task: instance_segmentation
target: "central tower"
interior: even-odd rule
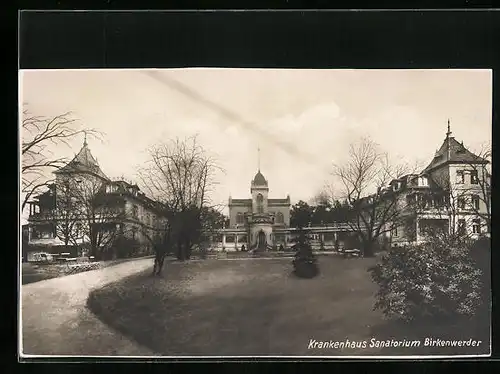
[[[269,190],[268,183],[259,168],[257,173],[251,182],[252,210],[252,214],[249,221],[250,225],[250,234],[252,247],[261,250],[265,250],[272,245],[272,231],[273,219],[268,210],[268,194]]]
[[[251,182],[251,186],[250,190],[252,198],[252,214],[267,213],[268,211],[268,194],[269,190],[267,181],[263,175],[259,170]]]

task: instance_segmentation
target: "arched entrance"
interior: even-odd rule
[[[266,236],[263,230],[262,230],[260,231],[259,231],[257,239],[257,248],[260,250],[265,250],[266,248]]]

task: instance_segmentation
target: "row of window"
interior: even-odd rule
[[[437,197],[421,195],[408,195],[407,200],[408,204],[417,203],[420,207],[424,209],[433,207],[437,208],[443,207],[450,202],[447,197]],[[468,209],[480,210],[480,196],[476,194],[471,194],[469,197],[465,196],[461,196],[457,198],[457,205],[458,209]]]
[[[144,221],[143,223],[149,226],[157,227],[158,219],[156,215],[149,212],[148,212],[144,214]],[[140,218],[139,217],[139,209],[138,205],[134,204],[132,207],[132,217],[136,219]]]
[[[407,201],[408,205],[417,203],[422,209],[433,207],[443,207],[448,201],[446,196],[434,196],[424,195],[407,195]]]
[[[474,194],[470,196],[469,206],[467,203],[468,203],[468,199],[464,196],[458,197],[457,202],[458,208],[460,209],[464,209],[471,208],[475,210],[479,210],[480,206],[480,199],[479,195],[474,195]]]
[[[275,223],[280,224],[284,223],[284,216],[282,212],[277,212],[275,216]],[[244,214],[242,212],[238,212],[236,216],[236,224],[244,224],[245,222]]]
[[[458,170],[456,176],[456,183],[459,184],[465,184],[466,182],[466,176],[469,175],[470,177],[470,184],[478,184],[479,182],[478,175],[478,171],[476,170],[469,171],[463,170]]]
[[[473,219],[472,222],[472,230],[473,234],[481,234],[481,220],[479,219]],[[458,233],[461,235],[465,235],[467,231],[466,228],[466,220],[464,219],[459,219],[458,222]],[[398,228],[396,225],[392,230],[392,236],[397,238],[398,234]],[[425,234],[428,228],[423,226],[420,226],[420,232],[421,234]],[[446,222],[447,225],[447,221],[443,221]],[[441,229],[443,229],[442,226]]]
[[[472,230],[474,234],[481,234],[481,223],[480,219],[474,219],[472,222]],[[459,219],[458,222],[458,233],[463,235],[466,234],[466,220],[464,219]]]

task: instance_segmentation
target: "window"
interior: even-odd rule
[[[236,223],[239,224],[243,224],[244,222],[244,216],[242,212],[238,212],[236,216]]]
[[[465,219],[459,219],[458,222],[458,234],[461,235],[465,235],[466,233],[466,223]]]
[[[398,191],[401,187],[401,182],[397,181],[399,182],[395,182],[393,185],[393,191]]]
[[[428,209],[432,207],[432,197],[431,197],[427,195],[420,195],[418,196],[419,200],[419,205],[421,209]]]
[[[107,185],[106,188],[106,192],[109,193],[113,193],[117,191],[117,186],[115,185]]]
[[[407,195],[406,199],[407,201],[407,205],[411,205],[416,203],[417,199],[417,196],[415,195]]]
[[[82,226],[81,222],[77,222],[75,225],[75,233],[78,238],[81,235],[82,231]]]
[[[398,236],[398,227],[396,226],[394,226],[392,230],[392,235],[396,237]]]
[[[282,212],[277,212],[276,217],[276,223],[280,224],[284,223],[284,217]]]
[[[465,209],[466,203],[466,201],[464,197],[459,197],[458,200],[458,208],[461,209]]]
[[[421,186],[428,186],[428,181],[427,177],[423,176],[420,176],[418,179],[418,185]]]
[[[258,194],[257,197],[257,213],[263,213],[264,211],[263,201],[264,199],[262,194]]]
[[[135,240],[135,238],[136,240],[137,230],[138,232],[137,227],[132,227],[132,239]]]
[[[480,200],[478,195],[473,195],[471,196],[472,206],[474,210],[479,210],[480,204]]]
[[[472,170],[470,174],[471,178],[471,184],[477,184],[479,183],[478,176],[478,171],[476,170]]]
[[[132,215],[135,219],[136,218],[138,217],[138,207],[137,205],[133,205],[132,210]]]
[[[475,219],[474,218],[472,227],[473,229],[473,233],[476,234],[480,234],[481,232],[481,224],[479,219]]]
[[[464,184],[465,182],[465,174],[463,170],[458,170],[456,176],[456,183],[459,184]]]

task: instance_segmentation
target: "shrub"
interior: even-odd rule
[[[135,239],[130,238],[125,236],[119,236],[114,241],[110,252],[115,253],[117,258],[126,258],[133,257],[139,254],[140,250],[140,243]]]
[[[312,248],[309,242],[309,238],[303,233],[300,233],[297,239],[295,244],[296,252],[294,260],[293,259],[294,273],[295,275],[301,278],[313,278],[319,274],[319,270],[316,259],[312,251]]]
[[[429,317],[473,316],[481,303],[481,271],[476,265],[471,256],[472,244],[468,242],[449,237],[435,237],[425,244],[413,246],[393,248],[381,258],[381,262],[369,270],[374,281],[379,287],[374,308],[382,311],[386,317],[408,321]]]

